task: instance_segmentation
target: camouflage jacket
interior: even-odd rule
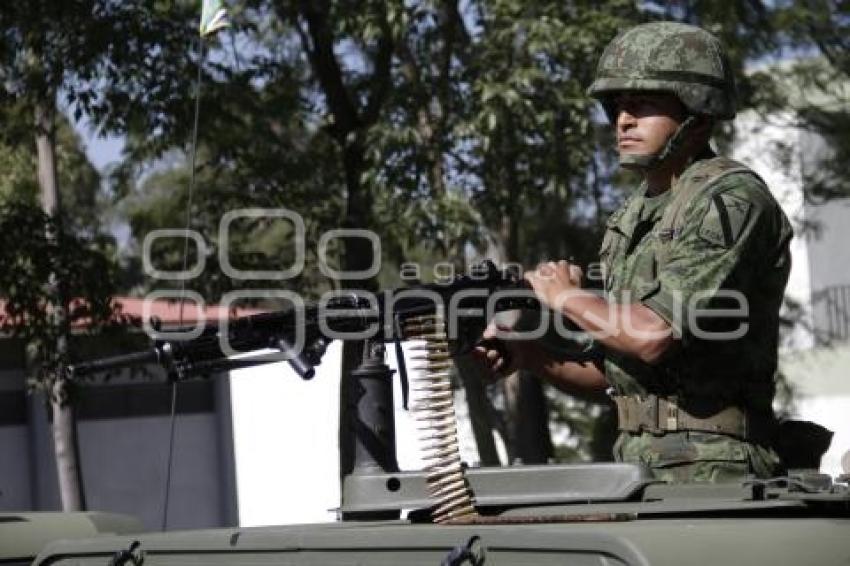
[[[631,357],[607,351],[604,372],[616,394],[645,397],[650,394],[673,400],[690,414],[707,417],[731,406],[739,407],[755,419],[773,422],[772,404],[777,356],[779,311],[790,268],[789,244],[792,233],[790,223],[760,178],[751,173],[738,172],[718,178],[716,169],[725,159],[711,156],[693,163],[670,190],[657,196],[647,196],[643,185],[609,219],[600,253],[606,298],[617,303],[642,303],[668,322],[677,339],[671,351],[657,364],[650,365]],[[614,450],[617,459],[647,463],[660,477],[674,481],[719,481],[750,473],[770,475],[778,461],[763,441],[749,442],[724,435],[689,431],[660,434],[623,432]],[[664,214],[674,194],[688,183],[700,184],[687,192],[694,194],[673,220]]]

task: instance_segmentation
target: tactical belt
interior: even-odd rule
[[[691,431],[708,432],[728,435],[746,439],[749,435],[747,414],[738,407],[728,407],[713,415],[705,418],[695,417],[681,408],[673,401],[653,395],[644,398],[633,396],[612,396],[617,408],[619,430],[633,433],[648,432],[655,434],[678,431]]]

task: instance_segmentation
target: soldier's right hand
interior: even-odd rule
[[[524,342],[520,341],[500,339],[498,335],[512,330],[513,324],[500,323],[495,321],[490,323],[483,333],[481,341],[477,343],[472,352],[474,357],[479,360],[490,373],[494,380],[511,374],[518,369],[525,367],[524,352]]]

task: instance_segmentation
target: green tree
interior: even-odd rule
[[[79,137],[68,120],[60,114],[57,119],[56,144],[57,173],[60,199],[63,204],[61,212],[63,225],[72,233],[94,239],[105,245],[109,238],[102,214],[105,196],[101,190],[101,175],[88,160]],[[31,126],[15,105],[0,106],[4,128],[0,135],[0,201],[25,202],[34,205],[38,205],[39,189],[37,173],[38,167],[35,141],[32,135]]]
[[[61,94],[77,121],[85,114],[116,130],[123,122],[115,115],[126,105],[136,104],[157,89],[148,90],[130,63],[157,66],[158,57],[167,57],[171,53],[157,48],[170,31],[186,32],[190,29],[173,18],[176,6],[153,2],[128,4],[104,1],[56,2],[38,0],[31,2],[8,4],[0,13],[0,103],[26,117],[21,124],[34,142],[41,206],[52,222],[43,225],[48,242],[42,251],[59,253],[73,244],[64,242],[70,227],[63,226],[59,169],[67,165],[57,150],[57,138],[62,132],[58,98]],[[48,364],[53,373],[51,399],[54,418],[54,440],[62,506],[66,510],[81,509],[84,503],[74,447],[76,443],[72,409],[66,389],[67,380],[56,364]],[[68,311],[75,283],[60,280],[69,275],[67,259],[56,257],[46,264],[52,269],[46,286],[36,286],[43,294],[44,311],[50,318],[55,332],[42,334],[43,338],[54,340],[56,345],[44,351],[51,362],[66,359],[72,312]],[[75,184],[70,199],[80,206],[85,193]],[[83,185],[86,179],[70,179]],[[86,219],[73,217],[73,224]],[[25,161],[26,157],[19,154],[16,159]]]
[[[606,39],[623,26],[634,12],[627,2],[609,2],[601,9],[597,3],[574,3],[494,1],[476,4],[481,30],[476,37],[474,63],[469,70],[471,110],[462,127],[472,150],[466,162],[474,165],[474,175],[481,181],[473,200],[502,251],[501,259],[531,266],[546,258],[571,258],[583,262],[589,260],[597,238],[596,215],[606,212],[594,208],[593,185],[588,182],[593,153],[593,108],[583,93],[595,68],[593,54],[599,52]],[[506,381],[505,398],[509,414],[507,430],[515,456],[526,462],[544,462],[553,456],[549,434],[546,399],[538,378],[521,372]]]

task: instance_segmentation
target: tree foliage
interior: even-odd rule
[[[665,3],[647,2],[643,5],[655,17],[680,20],[703,26],[717,34],[729,50],[736,70],[740,108],[756,111],[764,120],[778,114],[791,114],[791,125],[811,134],[825,148],[815,154],[812,146],[804,172],[804,196],[815,202],[850,196],[850,183],[841,165],[850,155],[850,142],[845,134],[850,116],[850,44],[847,38],[850,31],[850,7],[842,0],[819,0],[767,2],[713,2],[694,0],[686,2]]]
[[[103,209],[106,202],[101,190],[101,175],[88,160],[79,137],[67,119],[60,115],[57,127],[56,144],[58,179],[60,190],[62,222],[70,232],[97,239],[100,245],[108,245],[107,227],[103,221]],[[0,115],[5,126],[0,135],[0,201],[26,202],[35,206],[38,202],[39,189],[37,177],[37,163],[34,137],[28,114],[22,114],[18,104],[7,107],[0,107]]]
[[[507,0],[468,2],[377,3],[254,1],[236,8],[237,31],[214,42],[202,72],[201,173],[233,188],[213,193],[222,210],[241,201],[265,206],[290,205],[322,228],[344,225],[351,206],[350,182],[370,206],[364,225],[383,236],[385,259],[397,264],[423,253],[458,260],[469,254],[468,244],[480,252],[495,242],[503,247],[504,258],[532,262],[545,257],[593,258],[596,238],[586,236],[618,202],[599,119],[584,93],[603,45],[619,30],[646,19],[673,19],[700,24],[717,33],[728,46],[737,73],[742,108],[766,109],[783,101],[768,94],[782,92],[778,77],[744,71],[750,63],[810,49],[827,54],[831,69],[840,70],[843,45],[839,7],[828,3],[790,4],[692,2],[522,2]],[[158,68],[160,94],[173,105],[139,119],[127,121],[134,153],[148,159],[176,147],[186,156],[194,75],[187,66]],[[168,52],[175,53],[182,47],[184,64],[198,56],[196,47],[178,34]],[[825,130],[833,117],[810,111],[810,122]]]
[[[68,335],[68,328],[77,328],[78,332],[92,332],[113,320],[116,313],[111,297],[114,290],[114,265],[87,240],[61,228],[60,223],[49,217],[36,205],[11,200],[0,205],[0,229],[4,234],[4,245],[0,251],[0,294],[3,298],[4,312],[0,320],[0,332],[21,339],[27,344],[30,362],[35,370],[32,375],[33,384],[48,390],[58,368],[71,360],[62,358],[56,347],[59,338]],[[65,297],[68,317],[62,326],[57,326],[54,319],[55,304],[49,298],[54,295]],[[47,289],[53,275],[61,287],[56,294]]]

